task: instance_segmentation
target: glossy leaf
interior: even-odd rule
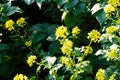
[[[99,10],[99,11],[95,13],[95,16],[98,21],[101,27],[104,23],[106,18],[105,17],[106,14],[105,13],[103,9]]]
[[[24,2],[28,5],[30,5],[36,1],[34,0],[24,0]]]
[[[13,6],[9,8],[6,15],[9,16],[10,16],[16,12],[19,13],[23,13],[23,11],[18,7]]]

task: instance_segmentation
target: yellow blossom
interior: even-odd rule
[[[73,42],[70,40],[66,39],[63,44],[62,48],[61,49],[64,54],[69,55],[70,55],[71,51],[72,53]]]
[[[108,0],[108,4],[110,4],[115,7],[120,6],[120,0]]]
[[[75,37],[79,34],[80,34],[80,30],[81,31],[78,27],[76,27],[72,29],[72,36]]]
[[[70,62],[68,58],[64,56],[63,55],[60,59],[60,61],[63,65],[64,63],[66,67],[68,68],[72,67],[71,66]]]
[[[94,42],[99,42],[101,35],[101,33],[96,30],[93,30],[89,32],[88,35],[88,39],[89,39]]]
[[[105,80],[105,71],[103,69],[99,69],[97,73],[96,74],[96,79],[99,80]]]
[[[14,25],[14,21],[12,20],[8,20],[8,22],[7,20],[4,26],[4,27],[10,31],[11,31],[15,29],[13,25]]]
[[[109,80],[115,80],[114,77],[114,75],[111,75],[109,78]]]
[[[61,38],[68,38],[66,37],[70,34],[69,33],[67,29],[67,27],[63,26],[61,26],[57,28],[55,33],[56,37],[56,39]]]
[[[116,49],[112,49],[111,51],[107,53],[107,58],[109,59],[113,59],[113,60],[117,59],[118,55]]]
[[[93,51],[92,47],[88,46],[86,46],[84,50],[84,55],[87,56],[89,54],[93,53]]]
[[[27,60],[27,64],[31,67],[33,64],[33,63],[37,62],[35,60],[38,58],[34,55],[30,55],[32,56],[29,56]]]
[[[19,18],[16,22],[18,26],[24,27],[26,24],[25,18],[21,17],[22,18]]]
[[[106,32],[109,34],[113,34],[116,30],[117,32],[117,30],[116,26],[108,26],[110,27],[106,28]]]
[[[115,11],[114,5],[113,7],[111,4],[109,4],[105,6],[104,9],[105,12],[108,13]]]
[[[29,80],[27,76],[22,74],[16,74],[14,78],[12,79],[15,80]]]
[[[25,44],[28,48],[29,47],[32,45],[32,41],[26,41]]]

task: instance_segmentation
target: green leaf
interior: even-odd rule
[[[31,33],[29,37],[29,39],[30,39],[34,42],[36,43],[46,38],[47,36],[47,30],[46,30],[48,26],[49,28],[49,24],[45,23],[43,24],[37,24],[33,25],[30,29]]]
[[[13,6],[9,8],[6,14],[6,16],[9,16],[15,13],[15,12],[19,13],[23,13],[23,11],[18,7]]]
[[[55,31],[58,26],[57,24],[53,24],[48,26],[46,31],[47,31],[48,34],[52,34],[56,32]]]
[[[100,49],[94,54],[97,56],[101,54],[104,54],[104,51]]]
[[[5,3],[3,6],[3,7],[5,11],[9,9],[11,6],[11,2],[7,2],[9,3]]]
[[[6,44],[0,44],[0,51],[9,49],[9,46]]]
[[[82,3],[82,2],[78,4],[73,10],[73,12],[75,15],[82,14],[85,8],[85,3]]]
[[[103,9],[102,9],[100,10],[99,11],[95,13],[95,16],[98,21],[101,27],[105,21],[105,15],[106,15]]]
[[[76,56],[80,56],[82,51],[83,51],[83,48],[82,47],[80,48],[75,47],[75,51],[74,51]]]
[[[53,66],[53,70],[57,71],[59,69],[64,65],[61,64],[57,64]]]
[[[70,9],[74,7],[78,4],[79,1],[77,0],[69,0],[64,6],[65,9]]]
[[[65,4],[67,0],[55,0],[56,3],[61,6],[61,5]]]
[[[97,3],[92,7],[91,12],[92,10],[92,15],[96,13],[97,12],[102,9],[99,3]]]
[[[69,12],[64,12],[62,16],[62,20],[63,20],[66,26],[70,28],[74,26],[78,23],[80,22],[81,18],[81,16],[79,15],[74,15],[73,13]]]
[[[36,71],[37,76],[39,72],[40,73],[41,66],[38,66],[36,70]]]
[[[55,80],[64,80],[64,77],[66,76],[60,76]]]
[[[47,30],[47,27],[51,26],[47,23],[42,23],[44,24],[37,24],[33,25],[30,29],[30,31],[39,31],[45,33],[43,32],[47,32],[46,28]]]
[[[39,8],[41,9],[42,3],[46,0],[36,0],[36,2]]]
[[[50,56],[51,55],[52,55],[60,53],[60,49],[58,43],[54,41],[54,42],[51,43],[49,47]]]
[[[36,76],[32,76],[28,79],[32,80],[36,80]]]
[[[44,33],[39,32],[41,31],[33,31],[29,37],[29,39],[36,43],[46,38],[48,36]]]
[[[36,1],[34,0],[24,0],[24,2],[28,5],[30,5]]]
[[[56,41],[56,38],[55,34],[50,34],[52,35],[48,36],[47,40],[50,41]]]

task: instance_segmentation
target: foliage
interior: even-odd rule
[[[120,47],[120,12],[119,14],[120,0],[20,0],[1,0],[0,3],[0,79],[3,80],[61,80],[119,80],[120,78]]]

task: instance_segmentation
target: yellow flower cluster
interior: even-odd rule
[[[33,63],[37,62],[35,60],[38,58],[34,55],[30,55],[32,56],[29,56],[27,60],[27,64],[31,67],[33,64]]]
[[[30,47],[32,45],[32,41],[26,41],[25,43],[26,47]]]
[[[108,0],[108,4],[110,4],[114,6],[115,7],[120,6],[120,0]]]
[[[70,55],[71,51],[72,53],[73,42],[70,40],[66,39],[64,42],[62,47],[61,48],[62,52],[67,55]]]
[[[69,35],[68,29],[67,31],[67,27],[63,26],[61,26],[57,28],[55,33],[56,37],[56,39],[61,38],[65,38],[63,39],[67,38],[68,34]]]
[[[89,54],[93,53],[93,51],[92,47],[88,46],[86,46],[84,50],[84,55],[87,56]]]
[[[104,11],[107,13],[111,13],[111,12],[115,11],[114,5],[113,7],[111,4],[109,4],[104,7]]]
[[[16,74],[14,78],[12,79],[15,80],[29,80],[27,76],[22,74]]]
[[[103,69],[99,69],[97,73],[96,74],[96,79],[99,80],[105,80],[105,71]]]
[[[114,75],[111,75],[108,80],[115,80],[114,77]]]
[[[4,26],[4,27],[10,31],[11,31],[15,29],[13,25],[14,25],[14,21],[12,20],[8,20],[8,22],[7,20]]]
[[[25,18],[21,17],[22,18],[19,18],[16,22],[18,26],[23,27],[27,24],[26,23]]]
[[[116,49],[112,49],[109,53],[108,51],[107,58],[110,59],[116,59],[118,56]]]
[[[70,62],[68,58],[64,56],[63,55],[60,59],[60,61],[63,65],[64,63],[66,67],[68,68],[72,67],[71,66]]]
[[[106,28],[106,32],[109,34],[113,34],[116,30],[117,32],[117,30],[116,26],[108,26],[110,27]]]
[[[72,29],[72,36],[75,37],[79,34],[80,34],[80,30],[81,31],[78,27],[76,27]]]
[[[96,30],[93,30],[89,32],[88,35],[88,39],[89,39],[94,42],[99,42],[101,35],[101,33]]]

